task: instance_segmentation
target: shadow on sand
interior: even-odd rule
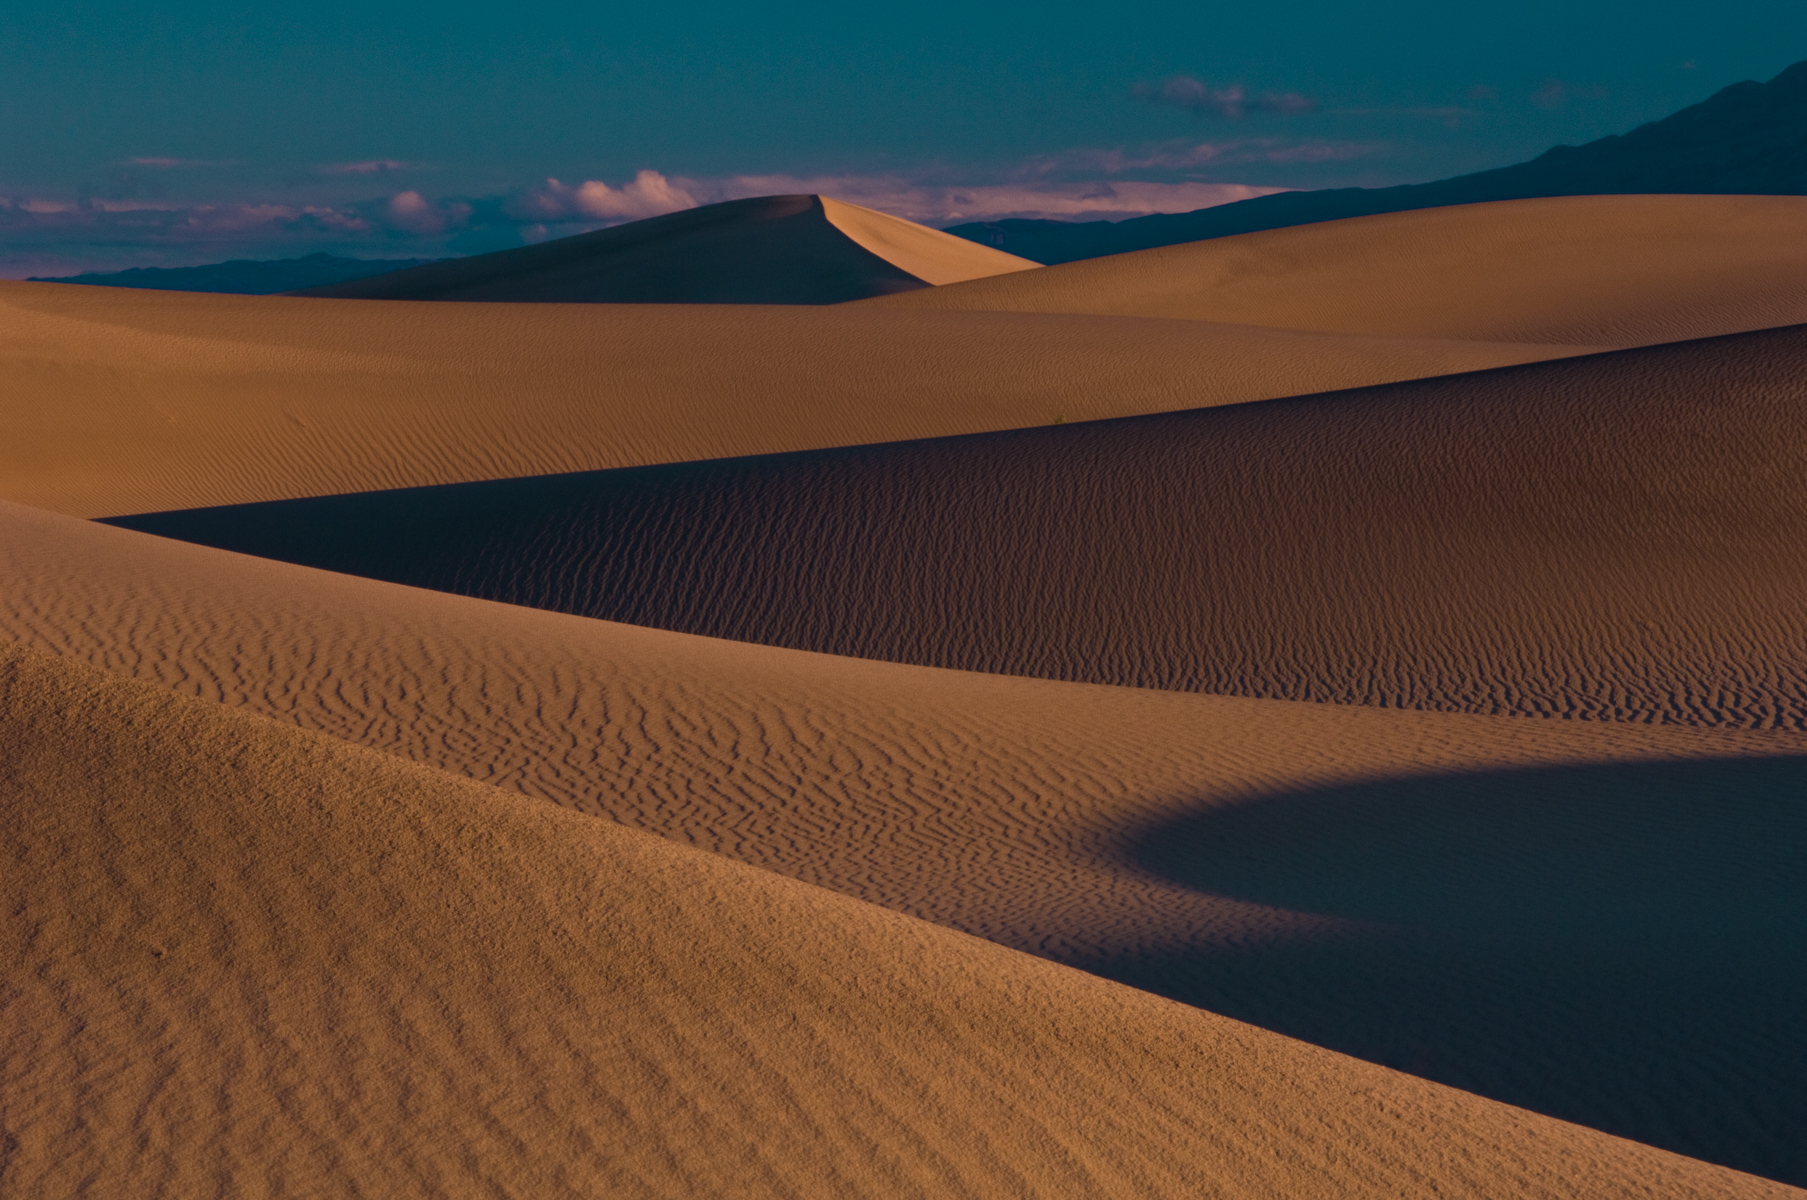
[[[1377,783],[1286,796],[1196,814],[1143,832],[1134,846],[1139,866],[1202,891],[1361,923],[1331,937],[1258,948],[1200,948],[1075,965],[1313,1043],[1569,1121],[1796,1185],[1807,1184],[1807,756],[1496,772]]]

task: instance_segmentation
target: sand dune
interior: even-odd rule
[[[753,454],[963,433],[1253,400],[1568,355],[1575,349],[1342,337],[1156,321],[1016,314],[912,313],[749,306],[502,306],[322,302],[0,282],[0,498],[88,516]]]
[[[1640,1196],[1784,1196],[1790,1189],[1528,1114],[1328,1053],[786,880],[293,729],[11,649],[0,651],[0,763],[9,1036],[0,1055],[8,1097],[5,1172],[9,1195],[896,1196],[1399,1196]]]
[[[1807,320],[1801,199],[1623,196],[1406,214],[1039,271],[853,205],[794,196],[702,211],[390,279],[458,304],[176,295],[0,283],[0,1092],[0,1191],[7,1195],[1798,1196],[1807,1179],[1807,925],[1806,326],[1587,356],[1591,350]],[[335,573],[139,533],[145,529],[364,574]]]
[[[0,546],[0,636],[645,829],[729,857],[1539,1111],[1751,1171],[1801,1183],[1798,1007],[1800,946],[1802,736],[1428,714],[1107,688],[912,668],[670,634],[324,574],[7,506]],[[1672,929],[1620,915],[1682,908],[1718,897]],[[1366,827],[1337,860],[1322,831]],[[1493,921],[1477,916],[1477,891],[1489,890]],[[1354,854],[1385,879],[1365,883]]]
[[[530,246],[441,262],[301,291],[296,295],[363,299],[537,302],[829,304],[1008,272],[1037,269],[1039,264],[886,215],[812,195],[787,195],[728,201]]]
[[[1334,221],[1139,251],[873,301],[886,306],[1158,316],[1375,335],[1629,347],[1807,322],[1807,196],[1574,196],[1456,206]]]
[[[1455,711],[1765,728],[1807,729],[1807,481],[1807,326],[1327,395],[1083,425],[799,454],[117,518],[129,528],[391,581],[710,636],[925,665],[1216,693]]]

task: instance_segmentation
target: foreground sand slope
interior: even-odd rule
[[[1807,326],[1345,392],[1090,424],[797,454],[118,518],[131,528],[350,573],[659,628],[874,659],[1093,682],[1389,707],[1807,730],[1807,413]]]
[[[1798,1019],[1807,810],[1807,738],[1595,723],[1482,718],[1138,691],[912,668],[702,639],[423,592],[185,545],[14,507],[0,507],[0,636],[562,804],[1548,1114],[1796,1183],[1807,1180],[1799,1074],[1807,1037]]]
[[[869,906],[346,745],[60,661],[0,649],[0,845],[4,846],[5,1157],[0,1163],[8,1196],[890,1196],[1783,1196],[1791,1190],[1424,1083],[1053,966]]]
[[[1036,269],[1040,264],[912,223],[813,195],[784,195],[718,203],[526,247],[449,260],[301,291],[297,295],[362,299],[547,302],[829,304],[1008,272]]]
[[[962,433],[1252,400],[1567,355],[1575,349],[1385,340],[1155,321],[1029,314],[916,313],[750,306],[503,305],[341,302],[0,282],[0,497],[87,516],[773,452]]]
[[[1157,316],[1367,334],[1628,347],[1807,322],[1807,196],[1647,196],[1627,195],[1501,201],[1333,221],[1139,251],[863,303],[890,306]]]

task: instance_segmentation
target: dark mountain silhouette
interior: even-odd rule
[[[163,290],[261,295],[321,286],[392,272],[437,261],[417,258],[365,260],[318,253],[299,258],[278,260],[238,260],[185,268],[137,268],[111,273],[88,273],[66,277],[31,277],[33,281]]]
[[[1587,194],[1807,194],[1807,61],[1787,68],[1767,83],[1740,82],[1661,120],[1578,146],[1560,145],[1525,163],[1434,182],[1377,189],[1350,188],[1282,193],[1181,214],[1162,214],[1116,222],[1009,220],[958,225],[945,231],[1038,262],[1050,264],[1287,226],[1415,209],[1500,200]]]

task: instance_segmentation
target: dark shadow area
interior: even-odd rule
[[[1297,1038],[1575,1123],[1794,1185],[1807,1185],[1807,756],[1497,772],[1371,784],[1286,796],[1205,812],[1143,832],[1134,851],[1140,866],[1204,892],[1365,923],[1352,931],[1290,944],[1129,957],[1079,964],[1100,974]]]
[[[1807,725],[1807,479],[1796,467],[1807,450],[1807,326],[1285,400],[987,434],[127,516],[112,525],[350,574],[678,632],[916,665],[1185,691],[1412,708],[1769,728]]]

